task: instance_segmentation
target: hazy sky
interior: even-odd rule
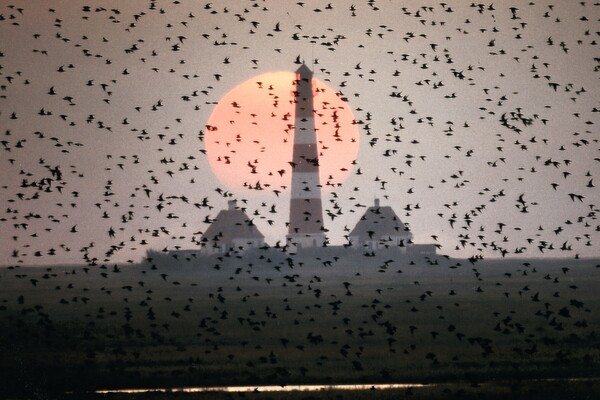
[[[463,1],[429,2],[368,1],[304,2],[262,1],[127,1],[82,2],[73,0],[0,3],[0,202],[0,264],[83,262],[85,257],[103,262],[139,261],[148,249],[194,248],[207,224],[234,197],[272,244],[285,238],[289,193],[250,189],[220,182],[207,159],[207,123],[218,102],[238,85],[270,72],[296,70],[298,56],[314,69],[315,77],[346,100],[359,128],[358,152],[349,177],[341,186],[323,190],[326,226],[332,244],[344,243],[344,227],[351,229],[377,196],[411,226],[416,243],[432,242],[435,235],[443,253],[453,256],[553,256],[558,257],[599,256],[600,224],[597,219],[600,156],[598,122],[599,98],[598,3],[522,1],[469,4]],[[282,134],[265,128],[264,135]]]

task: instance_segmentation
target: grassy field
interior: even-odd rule
[[[0,395],[44,398],[69,391],[79,393],[114,388],[323,383],[439,382],[472,385],[499,381],[528,382],[532,379],[596,378],[600,360],[600,260],[482,260],[475,262],[423,256],[400,257],[383,253],[368,258],[359,253],[309,254],[302,257],[271,251],[238,256],[205,258],[157,256],[138,265],[24,267],[0,268]]]

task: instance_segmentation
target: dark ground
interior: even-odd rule
[[[273,251],[227,257],[208,258],[157,256],[139,265],[71,266],[0,268],[0,398],[59,398],[69,391],[77,393],[68,398],[215,398],[216,394],[85,394],[96,389],[278,384],[403,383],[440,383],[444,385],[410,391],[278,393],[222,394],[216,398],[424,398],[581,398],[598,393],[597,371],[600,364],[600,293],[600,260],[455,260],[437,256],[426,257],[379,253],[370,258],[358,253],[310,253],[301,257]],[[568,381],[572,378],[594,378],[590,381]]]

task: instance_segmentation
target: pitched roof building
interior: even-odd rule
[[[387,248],[397,248],[403,252],[406,252],[407,247],[412,245],[412,234],[404,223],[400,220],[391,207],[387,206],[380,206],[379,199],[375,199],[374,205],[368,208],[348,237],[353,247],[370,249],[371,250]]]
[[[244,251],[251,248],[257,248],[264,245],[264,236],[247,216],[245,212],[237,208],[235,199],[228,201],[228,209],[221,210],[213,222],[202,236],[201,239],[202,252],[209,253],[224,253],[228,251]]]

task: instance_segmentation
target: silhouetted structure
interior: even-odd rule
[[[213,253],[222,253],[233,250],[238,251],[244,251],[251,248],[257,248],[264,245],[264,236],[243,211],[237,208],[235,199],[228,201],[228,209],[220,211],[216,218],[203,235],[201,239],[202,252],[210,254]]]
[[[294,99],[295,103],[295,116],[290,207],[290,214],[286,245],[282,247],[276,246],[274,250],[282,248],[294,253],[299,249],[310,249],[302,253],[332,253],[352,249],[370,254],[377,250],[389,250],[397,254],[435,254],[436,248],[434,244],[413,244],[412,240],[413,236],[406,225],[401,221],[390,206],[380,206],[379,199],[375,199],[374,206],[370,206],[347,237],[351,245],[335,246],[328,246],[323,216],[319,171],[318,148],[314,116],[312,71],[303,63],[296,72]],[[251,249],[270,250],[269,246],[264,244],[264,236],[242,210],[237,208],[235,200],[230,200],[227,210],[221,210],[200,240],[202,254],[207,255],[234,252],[243,252]],[[195,250],[166,251],[176,259],[198,257]]]
[[[349,235],[349,239],[353,247],[359,247],[371,250],[386,248],[399,248],[402,252],[406,252],[408,246],[412,246],[412,234],[404,223],[399,218],[390,206],[380,206],[379,199],[375,199],[374,206],[369,207]]]
[[[323,246],[326,242],[325,229],[323,225],[323,219],[317,141],[314,117],[312,77],[314,73],[303,63],[296,73],[295,112],[295,121],[293,155],[289,227],[287,238],[288,243],[296,248],[317,247]]]

